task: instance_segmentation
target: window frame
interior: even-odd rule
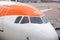
[[[22,21],[24,17],[23,15],[20,21],[20,25],[21,24],[21,20]]]
[[[31,23],[30,16],[28,16],[29,22],[30,23]]]

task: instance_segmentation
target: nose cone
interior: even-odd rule
[[[55,30],[51,25],[50,23],[46,23],[48,24],[44,24],[34,25],[38,28],[35,28],[35,31],[37,31],[32,33],[34,34],[30,37],[34,37],[34,39],[39,40],[58,40],[58,36]]]

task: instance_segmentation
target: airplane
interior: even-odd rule
[[[44,12],[51,10],[51,9],[38,10],[38,9],[28,4],[24,3],[17,2],[7,1],[0,1],[0,40],[58,40],[58,36],[54,28],[51,24],[47,19],[45,15],[44,16]]]

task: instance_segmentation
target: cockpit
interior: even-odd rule
[[[17,23],[15,24],[20,23],[20,24],[31,23],[38,24],[47,23],[48,21],[45,16],[41,17],[37,17],[27,16],[18,16],[15,21],[14,23]]]

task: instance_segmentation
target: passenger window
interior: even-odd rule
[[[39,24],[43,23],[40,17],[30,17],[31,23],[39,23]]]
[[[16,18],[15,23],[19,23],[22,17],[23,16],[20,16]]]
[[[29,23],[29,21],[28,17],[23,17],[22,22],[21,20],[21,24],[28,23]]]

